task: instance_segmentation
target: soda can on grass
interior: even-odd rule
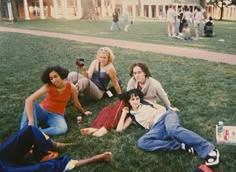
[[[80,125],[82,124],[82,117],[81,116],[77,116],[77,124]]]
[[[218,133],[222,133],[223,132],[223,128],[224,126],[223,121],[219,121],[218,124]]]

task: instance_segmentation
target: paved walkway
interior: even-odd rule
[[[147,51],[164,54],[171,55],[180,56],[189,58],[202,59],[215,62],[219,62],[236,65],[236,55],[222,53],[212,52],[204,50],[191,48],[187,48],[171,46],[165,45],[155,44],[136,42],[119,40],[104,38],[93,37],[87,36],[76,35],[60,33],[50,32],[32,30],[24,29],[9,28],[5,27],[0,27],[0,31],[3,32],[11,32],[27,34],[38,36],[44,36],[54,38],[59,38],[68,40],[72,40],[80,42],[96,44],[101,45],[117,47],[137,50],[142,51]]]

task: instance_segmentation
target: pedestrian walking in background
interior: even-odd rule
[[[122,30],[120,28],[119,19],[119,15],[117,10],[115,10],[112,16],[113,18],[112,24],[110,30],[112,31],[114,28],[119,31]]]

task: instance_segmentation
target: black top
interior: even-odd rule
[[[119,21],[119,17],[118,12],[114,12],[113,15],[113,20],[114,22],[118,22]]]

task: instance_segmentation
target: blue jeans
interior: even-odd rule
[[[208,153],[213,150],[215,146],[195,133],[180,126],[179,119],[178,115],[174,112],[170,110],[168,110],[152,127],[151,129],[138,140],[138,147],[146,151],[167,150],[176,150],[180,148],[181,148],[181,143],[183,143],[191,147],[197,152],[198,156],[202,158],[206,158]]]
[[[64,115],[57,114],[49,112],[46,110],[40,107],[41,106],[37,103],[34,103],[33,108],[34,122],[34,126],[37,127],[38,127],[38,122],[46,124],[48,127],[49,128],[39,129],[42,131],[46,134],[51,136],[55,135],[59,135],[64,133],[67,131],[68,127],[65,120]],[[20,128],[22,129],[23,127],[28,125],[28,117],[26,111],[24,110],[21,121]]]
[[[119,20],[118,22],[114,22],[113,20],[111,27],[110,31],[111,29],[112,31],[115,27],[115,31],[116,30],[120,31],[121,30],[120,27]]]

